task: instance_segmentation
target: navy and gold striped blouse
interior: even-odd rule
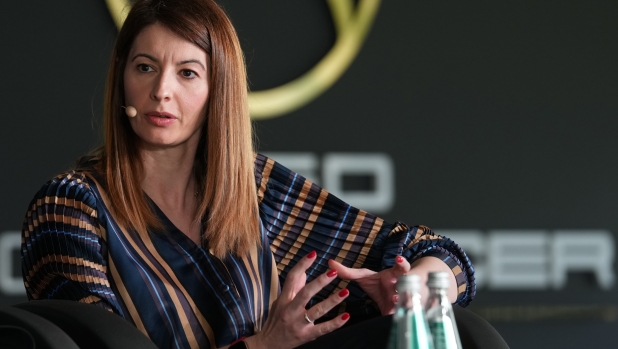
[[[258,154],[255,164],[263,245],[242,258],[230,255],[223,259],[214,258],[207,246],[198,246],[175,227],[153,203],[153,207],[166,228],[164,232],[153,232],[146,238],[118,224],[110,212],[107,197],[96,180],[76,171],[61,175],[46,183],[31,202],[24,222],[22,242],[22,271],[29,299],[65,299],[96,304],[116,313],[131,322],[161,348],[209,348],[224,347],[239,338],[259,332],[287,274],[299,259],[313,250],[319,252],[316,261],[307,272],[309,281],[328,270],[328,259],[334,259],[347,266],[378,271],[392,266],[397,255],[402,255],[410,261],[426,256],[437,256],[450,266],[457,280],[459,293],[457,303],[466,306],[475,295],[474,270],[466,254],[452,241],[422,226],[409,227],[401,223],[391,224],[343,202],[316,185],[268,158]],[[379,314],[375,305],[356,284],[337,279],[321,291],[310,303],[314,303],[347,286],[351,295],[330,316],[346,311],[352,314]]]

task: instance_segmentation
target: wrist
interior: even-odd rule
[[[242,338],[232,343],[228,348],[229,349],[248,349],[247,343],[245,342],[245,338]]]
[[[232,348],[235,349],[258,349],[267,348],[263,344],[261,340],[261,335],[260,337],[259,333],[252,336],[247,337],[242,340],[244,342],[245,348]]]

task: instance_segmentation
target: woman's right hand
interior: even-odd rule
[[[266,322],[261,331],[255,335],[244,339],[249,349],[260,349],[264,348],[283,349],[293,348],[339,328],[349,320],[349,314],[345,313],[331,320],[318,324],[313,323],[345,299],[349,294],[348,290],[344,289],[337,293],[331,295],[326,299],[307,310],[305,308],[310,299],[337,276],[337,270],[332,270],[319,276],[314,280],[307,284],[305,272],[315,260],[317,254],[313,251],[299,261],[290,271],[287,276],[281,293],[271,308]]]

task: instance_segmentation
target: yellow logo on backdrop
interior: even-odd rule
[[[333,17],[337,37],[335,43],[328,53],[311,69],[303,75],[292,81],[271,89],[249,92],[249,105],[252,119],[266,119],[280,116],[298,109],[312,101],[333,85],[341,76],[349,66],[358,53],[376,15],[381,0],[359,0],[355,7],[354,0],[326,0]],[[120,28],[131,5],[130,0],[105,0],[116,25]]]

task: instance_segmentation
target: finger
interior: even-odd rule
[[[299,260],[295,266],[291,269],[286,277],[281,293],[280,297],[285,297],[289,299],[293,299],[299,291],[306,283],[306,276],[305,272],[311,265],[315,261],[317,254],[314,250]]]
[[[339,316],[334,319],[318,324],[313,327],[311,332],[316,338],[323,335],[331,332],[339,328],[345,324],[349,320],[350,316],[347,312]]]
[[[396,256],[394,266],[388,269],[387,269],[385,274],[383,274],[382,281],[385,285],[388,285],[388,288],[392,288],[392,292],[396,292],[396,283],[399,277],[400,276],[406,274],[410,269],[410,264],[406,259],[401,256]]]
[[[294,299],[291,304],[294,306],[304,309],[309,300],[322,289],[336,278],[337,274],[338,274],[336,270],[331,270],[323,274],[322,274],[306,285],[299,291]]]
[[[406,259],[401,256],[398,256],[395,258],[395,262],[393,266],[393,271],[397,276],[402,275],[408,272],[411,268],[410,264]]]
[[[332,294],[326,299],[310,308],[307,312],[308,317],[313,321],[317,320],[323,316],[336,306],[341,303],[344,299],[348,297],[349,293],[348,289],[346,287],[340,291],[336,293]]]
[[[357,268],[349,268],[338,262],[332,259],[328,262],[330,267],[338,272],[339,277],[345,280],[355,280],[366,277],[370,276],[377,273],[373,271],[365,268],[355,269]]]

